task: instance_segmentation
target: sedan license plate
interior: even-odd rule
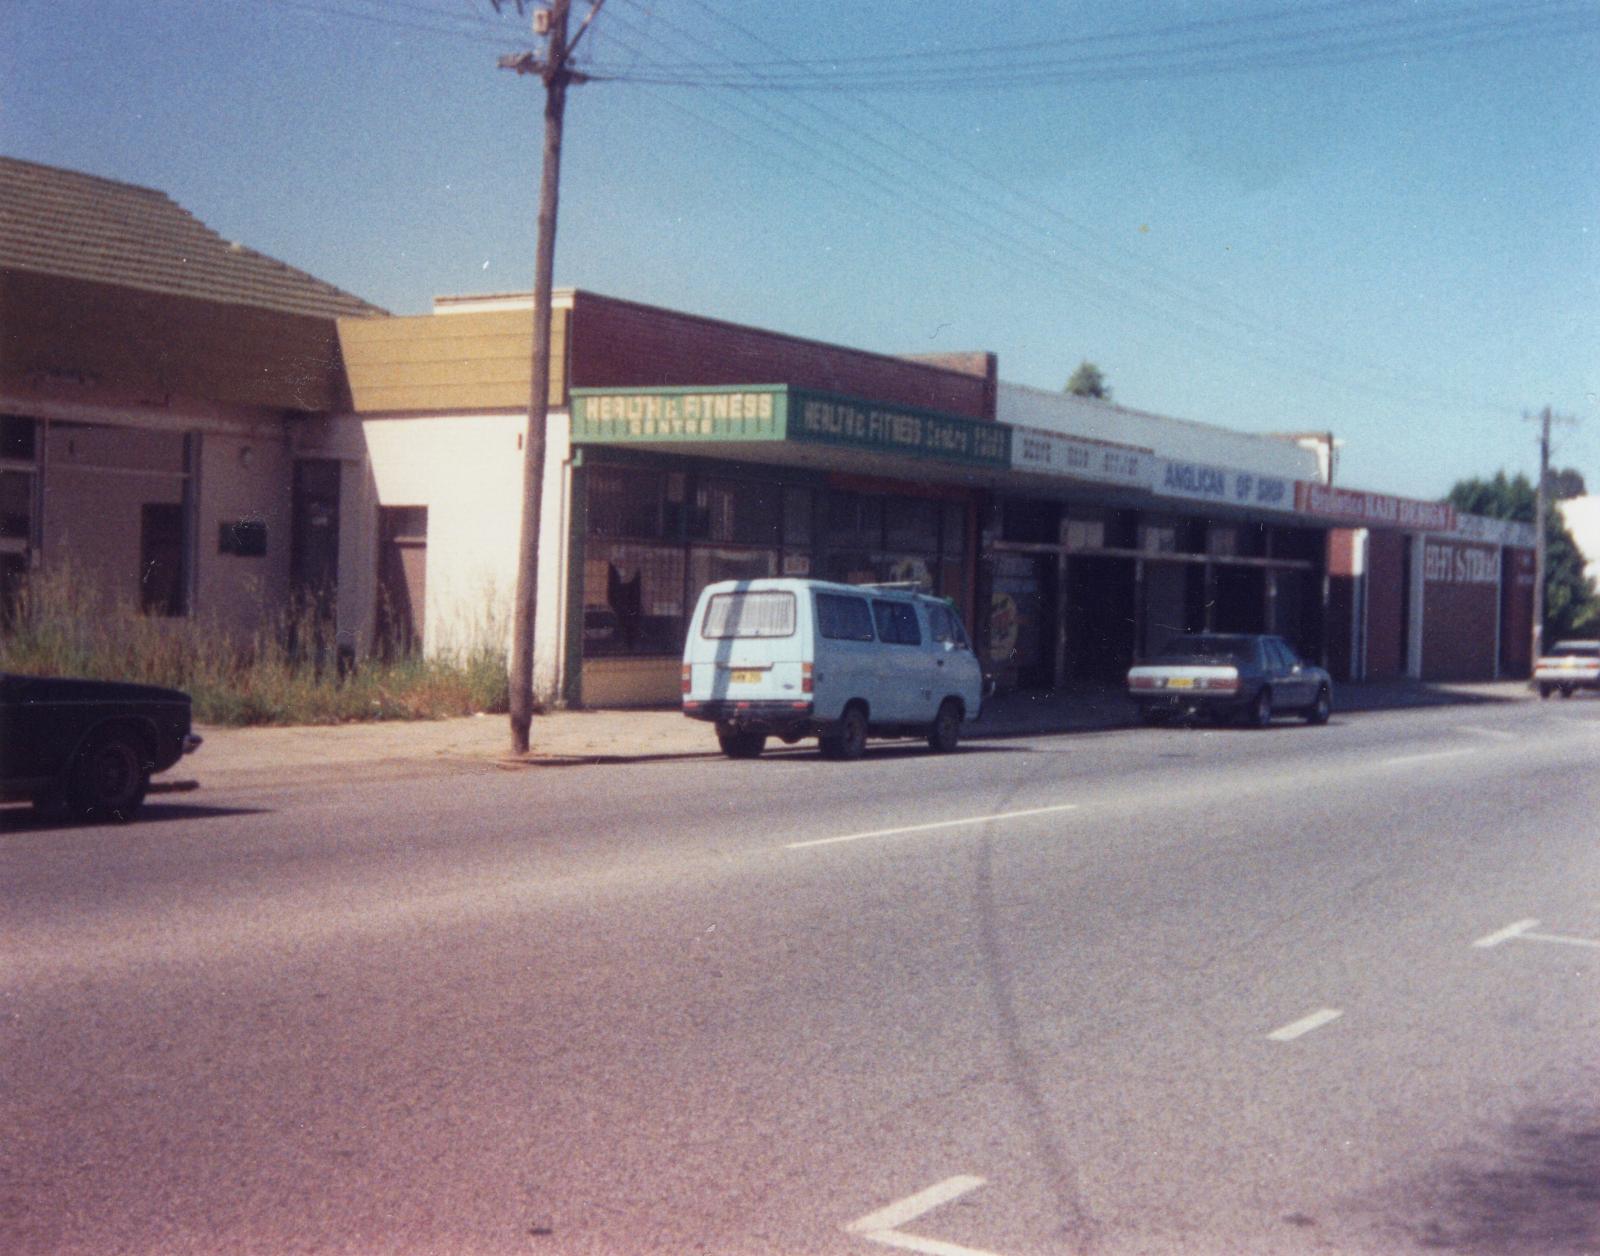
[[[1186,677],[1173,677],[1168,679],[1167,684],[1168,688],[1177,689],[1189,689],[1194,687],[1194,682],[1192,678]]]
[[[737,684],[755,684],[760,683],[763,674],[761,670],[755,669],[733,669],[730,673],[730,682]]]

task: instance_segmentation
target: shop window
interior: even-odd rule
[[[892,550],[918,550],[934,553],[939,549],[939,521],[938,504],[931,500],[915,498],[889,498],[884,503],[885,531],[885,548]]]
[[[29,471],[0,471],[0,539],[27,541],[31,535],[33,477]]]
[[[583,652],[586,656],[675,654],[681,651],[684,633],[685,557],[682,548],[612,542],[591,542],[585,547]]]
[[[1007,498],[1003,504],[1002,523],[1002,536],[1004,540],[1021,543],[1058,544],[1062,506],[1059,502],[1020,498]]]
[[[695,504],[690,520],[689,535],[694,539],[718,542],[757,545],[777,545],[783,504],[778,486],[765,482],[740,480],[708,479],[701,482],[695,493]]]
[[[849,492],[831,492],[828,497],[828,540],[832,547],[876,550],[883,547],[883,499]]]
[[[588,482],[588,534],[597,537],[656,539],[663,536],[663,493],[665,477],[660,473],[613,467],[595,467],[590,472]]]
[[[814,493],[808,488],[789,487],[783,490],[783,542],[786,547],[808,548],[813,544],[814,530]]]
[[[1071,551],[1079,551],[1100,549],[1105,547],[1105,524],[1103,520],[1069,520],[1064,528],[1066,548]]]
[[[0,459],[31,462],[35,459],[36,439],[36,420],[22,416],[5,414],[0,416]]]
[[[1106,548],[1130,550],[1138,548],[1139,536],[1139,516],[1136,510],[1110,510],[1105,521],[1105,544]]]
[[[185,615],[187,611],[183,505],[174,503],[145,503],[141,510],[141,606],[146,615],[176,617]]]
[[[689,551],[689,566],[690,584],[688,601],[692,605],[698,598],[699,593],[706,585],[726,580],[749,580],[774,576],[777,572],[777,554],[775,550],[726,549],[700,546],[694,546]]]

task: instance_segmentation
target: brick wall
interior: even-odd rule
[[[581,292],[574,295],[570,356],[570,381],[573,387],[663,387],[738,384],[782,384],[992,421],[995,409],[995,359],[989,354],[943,356],[938,364],[865,352]]]

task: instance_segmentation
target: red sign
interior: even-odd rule
[[[1302,513],[1327,516],[1352,525],[1370,527],[1388,527],[1431,532],[1453,532],[1456,526],[1456,511],[1450,503],[1423,501],[1367,492],[1341,489],[1301,480],[1296,485],[1296,510]]]

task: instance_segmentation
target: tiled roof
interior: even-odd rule
[[[386,311],[310,275],[243,246],[229,242],[159,191],[0,155],[0,268],[31,271],[231,304],[326,317],[380,315]]]

